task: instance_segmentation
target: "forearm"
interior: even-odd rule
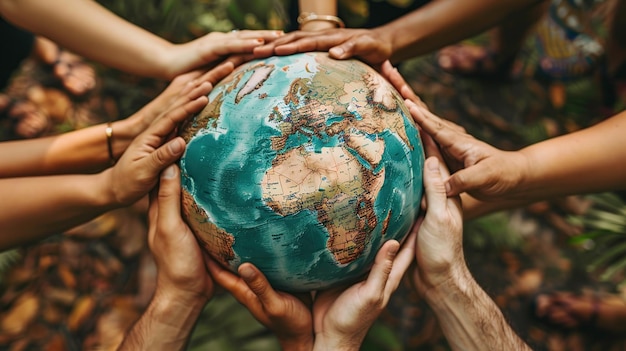
[[[359,342],[355,342],[352,340],[348,340],[342,343],[342,340],[328,341],[318,335],[316,338],[314,345],[312,349],[314,351],[334,350],[335,351],[359,351],[361,348],[362,340]],[[284,349],[288,351],[290,349]],[[306,350],[305,348],[300,350]]]
[[[120,346],[117,350],[130,350],[134,351],[145,350],[153,351],[162,350],[172,351],[177,350],[184,350],[187,344],[189,337],[198,317],[206,303],[206,299],[194,299],[190,300],[171,298],[158,293],[158,290],[148,307],[142,316],[135,324],[129,332]]]
[[[52,175],[57,174],[90,173],[101,171],[111,165],[106,134],[107,124],[100,124],[75,131],[49,137],[0,143],[0,178]],[[124,119],[111,124],[113,132],[111,143],[114,159],[118,159],[141,129],[135,119]]]
[[[389,38],[393,48],[392,61],[397,62],[413,57],[429,53],[442,47],[462,40],[478,34],[496,25],[515,12],[528,6],[541,2],[541,0],[521,0],[505,1],[495,0],[473,1],[445,0],[435,0],[404,16],[383,26],[373,29],[379,32],[382,37]]]
[[[496,198],[478,200],[466,194],[462,194],[464,219],[473,219],[497,211],[514,208],[545,200],[571,195],[621,190],[626,189],[626,140],[623,136],[626,129],[626,110],[606,120],[591,127],[531,145],[519,151],[525,164],[514,167],[519,178],[515,185]]]
[[[305,12],[314,13],[322,15],[337,15],[337,0],[318,0],[314,1],[308,0],[299,0],[299,7],[300,13]]]
[[[426,292],[425,296],[426,300],[436,315],[443,332],[453,350],[471,351],[531,350],[516,334],[507,323],[502,313],[493,301],[475,281],[465,268],[464,270],[441,285]]]
[[[626,139],[623,134],[626,129],[626,111],[591,127],[532,145],[520,151],[527,157],[529,170],[520,185],[519,190],[515,192],[514,197],[533,200],[540,200],[558,196],[626,189]]]
[[[160,61],[164,54],[173,44],[117,16],[94,1],[84,0],[63,0],[54,2],[43,0],[6,0],[0,2],[0,14],[9,21],[32,32],[48,38],[78,54],[118,69],[139,75],[162,78],[171,78],[166,76],[166,63]]]
[[[0,206],[0,250],[4,250],[9,248],[34,242],[42,239],[49,235],[57,234],[96,217],[101,214],[116,207],[111,194],[106,187],[104,179],[105,174],[93,175],[79,175],[0,179],[0,193],[3,197]]]
[[[299,0],[299,13],[314,13],[318,15],[324,15],[337,16],[337,0],[318,0],[314,1],[310,0]],[[299,27],[301,30],[310,31],[327,29],[336,27],[335,23],[328,21],[310,21]]]

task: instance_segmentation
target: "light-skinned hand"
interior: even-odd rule
[[[206,96],[201,96],[197,98],[171,110],[155,120],[145,131],[135,138],[115,165],[109,169],[103,174],[110,198],[107,203],[123,206],[132,204],[149,192],[157,183],[161,171],[181,157],[185,148],[185,141],[179,136],[168,141],[169,136],[174,132],[179,123],[202,109],[207,104],[208,100]],[[208,83],[204,83],[196,89],[203,90]]]
[[[235,66],[233,60],[229,60],[221,63],[210,70],[200,69],[182,74],[174,78],[170,83],[156,98],[152,100],[142,108],[131,116],[119,122],[121,128],[129,128],[135,136],[142,132],[159,117],[171,110],[182,106],[191,101],[208,94],[214,85],[233,71]]]
[[[436,156],[431,156],[425,161],[424,174],[424,180],[426,207],[425,216],[421,217],[414,229],[417,233],[416,252],[417,265],[413,276],[417,289],[423,296],[428,290],[436,287],[449,279],[456,270],[465,266],[462,235],[463,222],[461,205],[459,197],[447,197],[443,179],[448,174],[444,164]]]
[[[181,44],[174,45],[162,53],[164,62],[163,66],[168,69],[167,76],[172,78],[203,66],[211,66],[222,61],[225,58],[231,55],[252,53],[254,48],[264,44],[269,43],[283,35],[283,31],[269,30],[240,30],[242,31],[220,32],[212,32],[194,40]]]
[[[413,233],[407,238],[402,246],[395,240],[389,240],[384,244],[376,255],[374,264],[366,279],[347,287],[321,291],[316,294],[313,305],[313,313],[315,337],[315,350],[359,350],[362,343],[369,329],[387,305],[393,293],[398,287],[404,274],[413,261],[415,249],[415,237]]]
[[[466,192],[479,200],[488,200],[496,198],[502,194],[513,195],[517,186],[529,168],[528,161],[522,153],[503,151],[477,139],[465,132],[463,128],[451,122],[438,117],[426,109],[406,100],[407,105],[414,119],[421,129],[431,137],[439,146],[445,162],[453,174],[444,178],[444,184],[448,196],[454,196]]]
[[[213,281],[205,266],[205,255],[193,233],[181,217],[181,197],[180,172],[177,166],[172,164],[162,172],[158,188],[151,192],[149,212],[149,226],[148,243],[157,265],[157,284],[156,291],[170,299],[175,299],[185,301],[202,300],[207,301],[213,296],[214,288]]]
[[[423,108],[427,109],[426,105],[417,95],[397,69],[387,59],[381,66],[379,71],[383,77],[387,79],[392,85],[401,95],[404,99],[409,100]]]

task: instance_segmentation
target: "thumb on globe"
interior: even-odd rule
[[[162,173],[162,179],[166,180],[169,179],[174,179],[176,176],[176,166],[174,165],[169,165]]]
[[[384,243],[376,256],[374,264],[366,281],[366,285],[373,289],[371,291],[380,292],[385,292],[388,280],[393,268],[395,258],[399,250],[400,244],[395,240],[390,240]]]
[[[428,211],[431,213],[437,213],[441,211],[445,211],[447,197],[446,190],[440,169],[438,157],[430,156],[425,162],[424,173],[423,178],[425,190],[425,195],[428,206]]]

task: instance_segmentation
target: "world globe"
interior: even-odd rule
[[[209,255],[234,273],[243,262],[250,262],[261,270],[275,289],[296,292],[326,289],[362,279],[370,270],[377,252],[384,242],[393,239],[402,242],[410,230],[420,210],[424,153],[417,129],[400,95],[377,71],[357,60],[333,60],[325,53],[304,53],[252,61],[240,66],[215,86],[209,95],[209,104],[180,128],[180,134],[188,144],[181,161],[183,217]]]

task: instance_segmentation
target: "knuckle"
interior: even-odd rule
[[[267,288],[260,280],[256,279],[254,280],[248,283],[248,284],[250,288],[258,297],[262,297],[266,295],[267,291]]]
[[[166,150],[168,148],[164,147],[161,147],[151,154],[152,168],[152,169],[156,171],[156,170],[160,171],[162,167],[166,165],[169,162],[170,158]],[[150,169],[147,171],[150,172]]]

